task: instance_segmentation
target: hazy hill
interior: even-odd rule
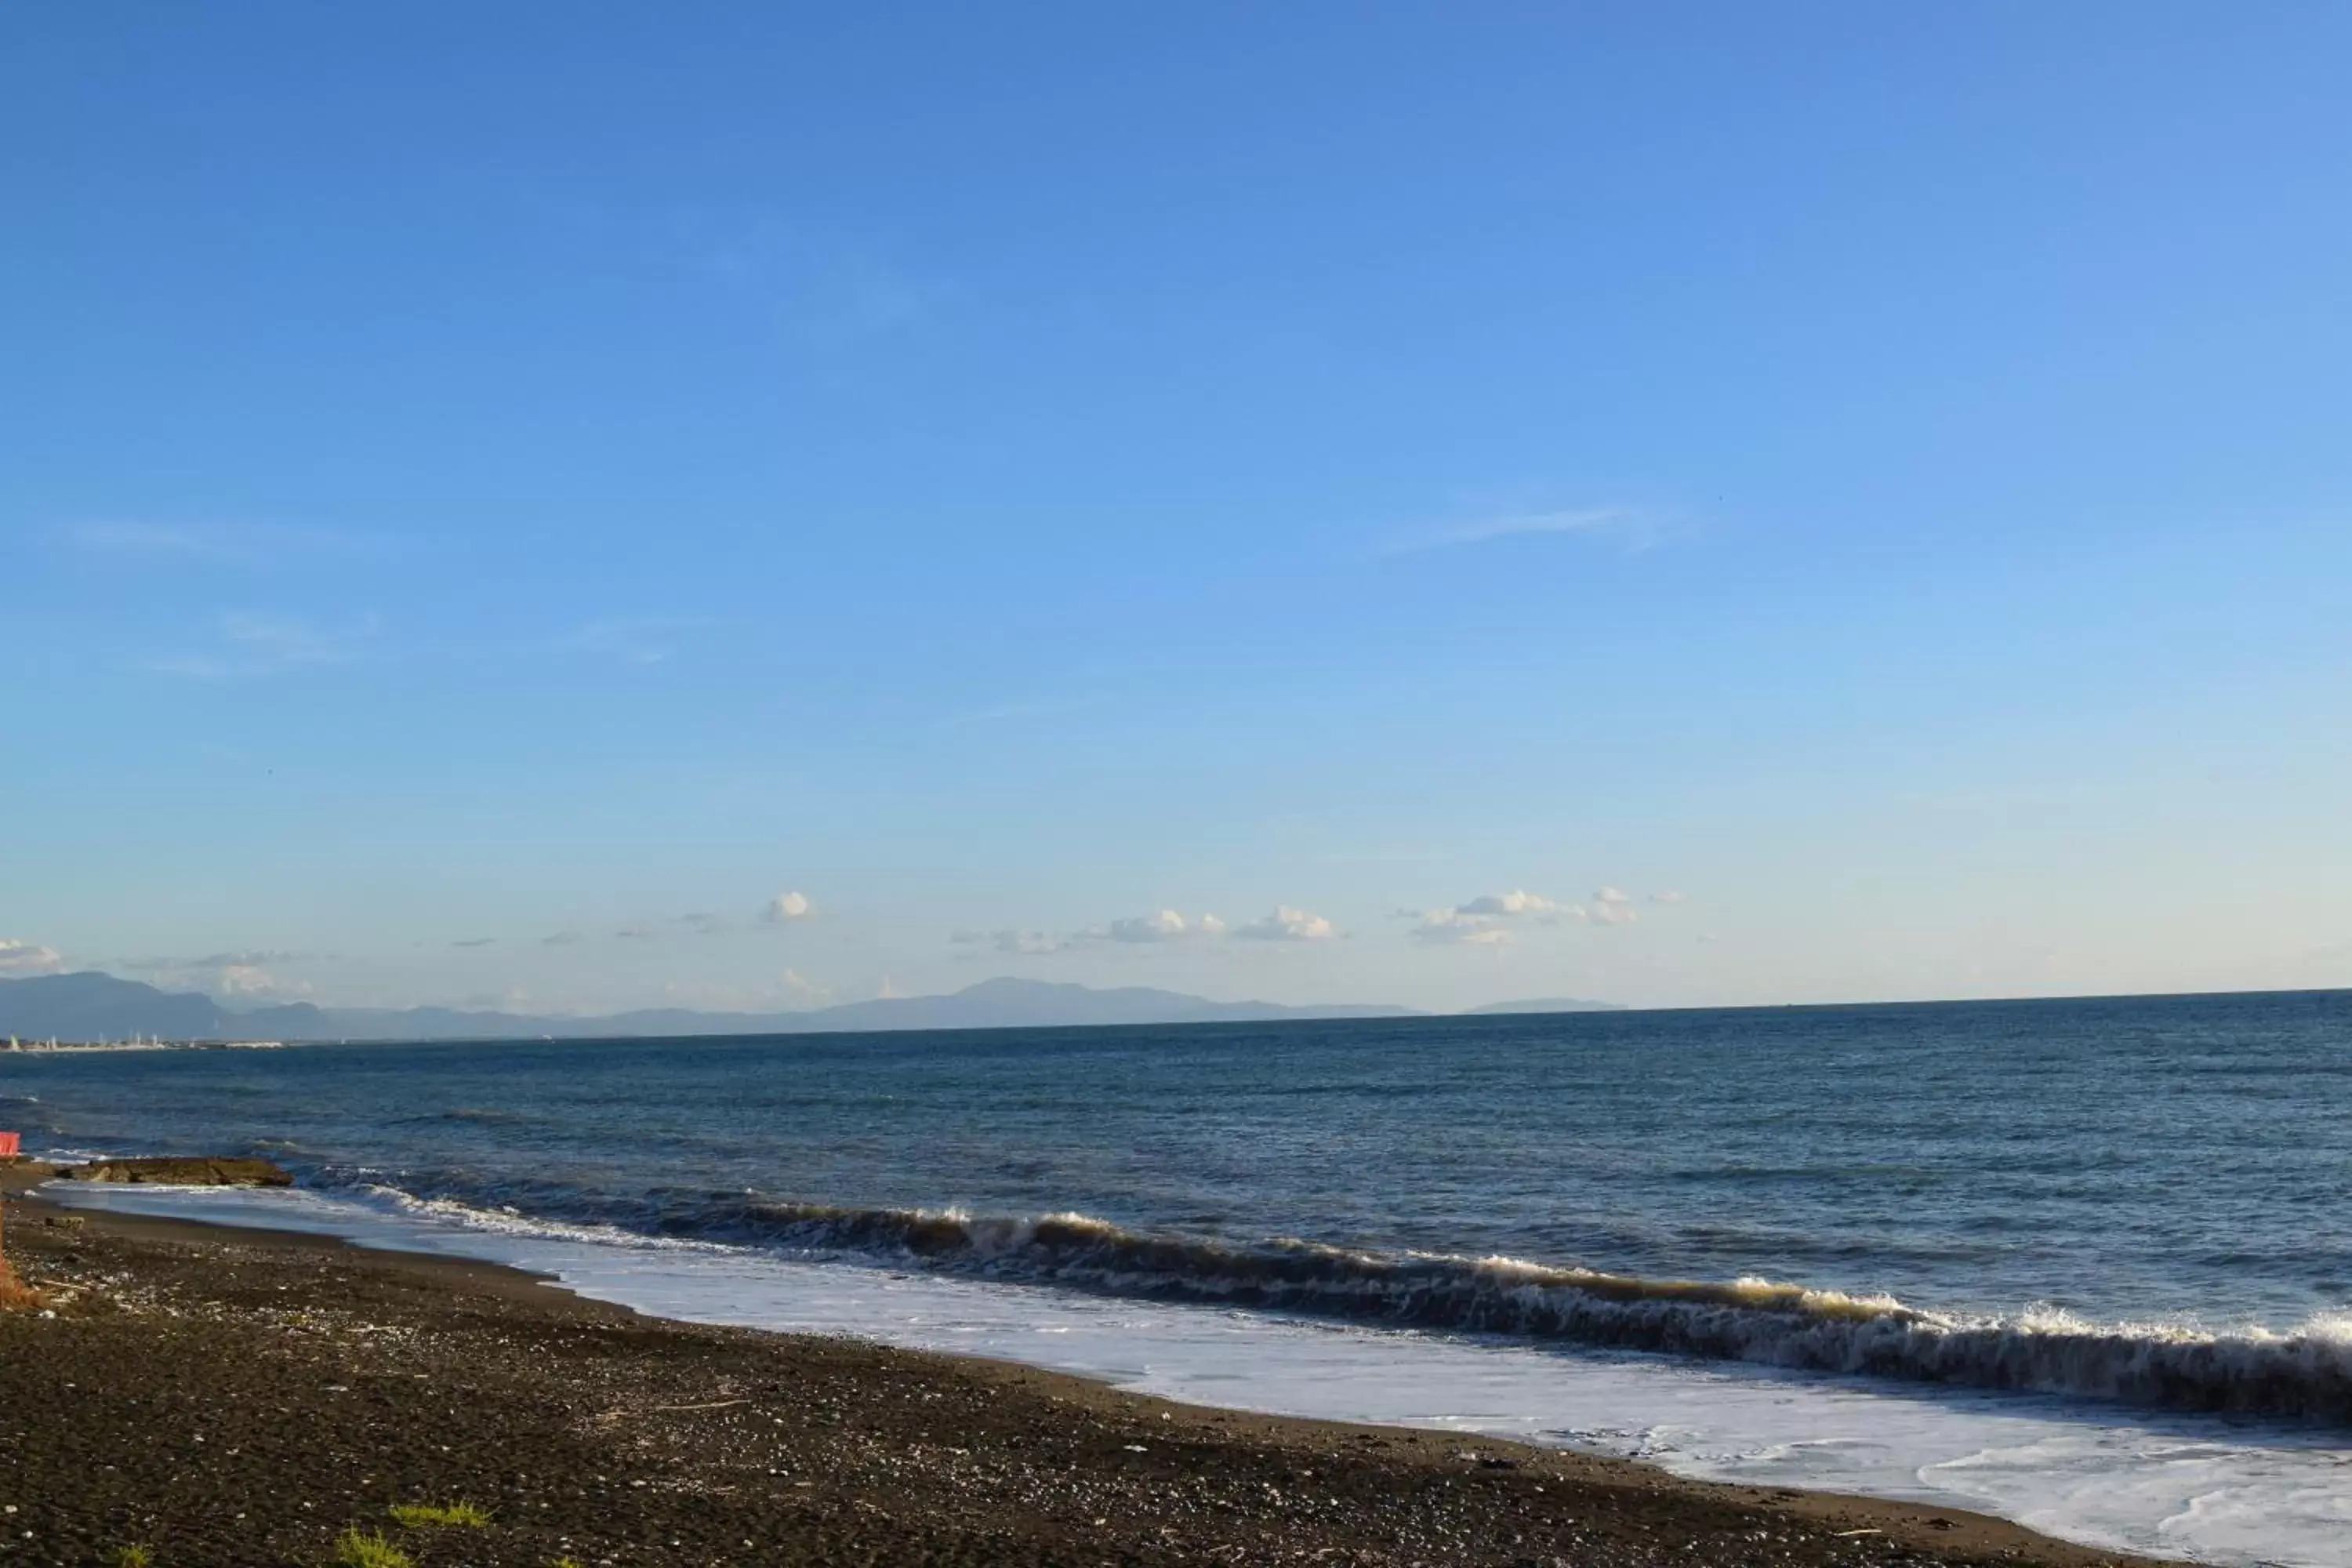
[[[94,972],[0,981],[0,1038],[9,1036],[82,1041],[154,1034],[169,1038],[217,1038],[225,1032],[226,1014],[209,998],[197,994],[164,993],[152,986]]]
[[[1465,1016],[1603,1012],[1624,1011],[1622,1005],[1601,1001],[1573,998],[1555,997],[1496,1003],[1465,1010]]]
[[[948,995],[885,999],[850,1004],[792,1016],[794,1029],[854,1030],[1145,1024],[1412,1016],[1412,1009],[1378,1005],[1293,1006],[1259,1002],[1220,1003],[1192,995],[1145,987],[1095,989],[1081,985],[1003,978],[986,981]]]
[[[776,1014],[734,1014],[662,1009],[590,1017],[526,1015],[429,1007],[394,1010],[323,1008],[305,1002],[236,1011],[198,994],[165,993],[151,985],[92,972],[0,982],[0,1035],[84,1040],[151,1034],[177,1039],[394,1040],[512,1037],[607,1037],[1141,1024],[1411,1016],[1408,1009],[1381,1006],[1294,1006],[1257,1002],[1222,1003],[1173,992],[1137,987],[1104,990],[1008,978],[985,981],[952,994],[866,1001],[811,1011]]]

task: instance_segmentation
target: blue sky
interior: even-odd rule
[[[2352,11],[2314,5],[926,6],[15,6],[0,16],[0,598],[10,657],[0,745],[0,973],[92,966],[241,995],[572,1007],[798,1005],[1017,974],[1244,995],[1456,1005],[1560,993],[1670,1004],[2352,984],[2352,114],[2340,88]]]

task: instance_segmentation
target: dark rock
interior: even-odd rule
[[[94,1162],[64,1169],[58,1173],[69,1180],[106,1183],[215,1186],[291,1186],[292,1176],[271,1162],[257,1158],[149,1158]]]

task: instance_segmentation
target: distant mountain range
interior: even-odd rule
[[[323,1008],[306,1002],[236,1011],[201,994],[173,993],[96,972],[0,981],[0,1036],[84,1041],[153,1035],[166,1039],[401,1040],[537,1037],[582,1038],[1165,1024],[1419,1016],[1413,1009],[1379,1005],[1294,1006],[1261,1002],[1223,1003],[1143,986],[1107,989],[1006,978],[985,981],[950,994],[873,1000],[803,1012],[754,1014],[656,1009],[589,1017],[420,1007],[404,1009]],[[1495,1005],[1478,1013],[1530,1013],[1606,1010],[1608,1004],[1553,999]]]

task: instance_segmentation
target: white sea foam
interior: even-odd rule
[[[89,1206],[325,1232],[369,1245],[483,1258],[546,1273],[581,1294],[677,1320],[856,1335],[895,1344],[1003,1358],[1101,1378],[1139,1392],[1281,1414],[1406,1424],[1636,1456],[1686,1476],[1906,1498],[1990,1512],[2086,1543],[2229,1563],[2352,1568],[2352,1453],[2326,1434],[2202,1417],[2092,1407],[2026,1395],[1916,1389],[1620,1352],[1569,1351],[1505,1339],[1318,1321],[1254,1310],[1084,1294],[922,1270],[801,1259],[765,1249],[650,1240],[623,1231],[546,1225],[518,1215],[424,1203],[388,1191],[360,1199],[320,1194],[61,1185],[62,1200]]]
[[[2352,1429],[2352,1342],[2331,1317],[2280,1332],[2258,1325],[2216,1331],[2190,1323],[2095,1323],[2048,1310],[2012,1318],[1930,1312],[1893,1300],[1748,1277],[1727,1282],[1632,1276],[1505,1258],[1363,1250],[1282,1237],[1245,1243],[1133,1229],[1073,1211],[1031,1215],[814,1204],[750,1193],[718,1194],[636,1214],[634,1230],[1123,1297],[1276,1310],[1388,1327],[1507,1335],[1547,1344],[1639,1351],[1910,1383],[2071,1395],[2176,1410],[2315,1419]],[[381,1201],[458,1216],[485,1211],[430,1204],[389,1188],[366,1188]]]

